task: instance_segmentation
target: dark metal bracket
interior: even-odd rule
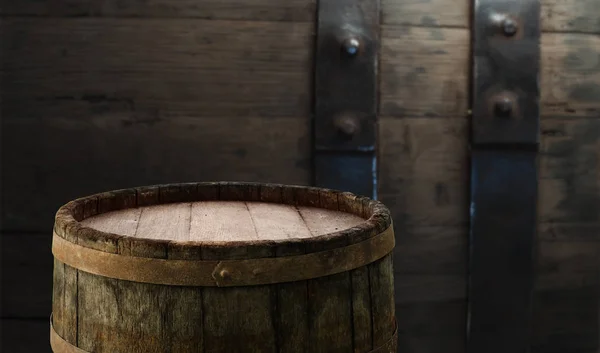
[[[474,0],[473,87],[472,130],[470,255],[469,270],[467,353],[525,353],[530,351],[531,312],[534,277],[534,255],[537,213],[537,154],[539,139],[539,111],[540,7],[539,0]]]
[[[318,9],[315,84],[315,119],[314,126],[315,182],[316,186],[340,189],[371,197],[376,197],[377,164],[376,160],[377,138],[377,68],[379,45],[379,0],[319,0]]]

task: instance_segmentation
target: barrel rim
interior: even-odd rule
[[[60,207],[55,216],[54,232],[60,237],[80,245],[107,252],[141,257],[179,259],[197,258],[224,259],[244,259],[266,257],[280,257],[302,253],[310,253],[350,245],[372,237],[386,230],[392,224],[389,210],[381,202],[347,192],[331,189],[292,185],[240,182],[197,182],[153,185],[103,192],[73,200]],[[228,241],[217,242],[195,241],[181,241],[132,237],[119,234],[110,233],[83,226],[79,221],[100,214],[130,208],[164,204],[197,201],[234,201],[265,202],[322,208],[347,212],[361,217],[366,220],[357,226],[309,238],[298,238],[275,240]],[[244,254],[233,254],[227,250],[243,247],[247,250]]]

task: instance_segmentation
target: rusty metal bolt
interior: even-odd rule
[[[513,18],[507,17],[501,23],[503,34],[509,37],[513,36],[517,33],[518,29],[518,23]]]
[[[497,115],[503,117],[509,117],[512,115],[513,107],[513,100],[509,97],[505,95],[501,96],[499,96],[496,100],[494,104],[494,108]]]
[[[354,117],[346,115],[342,115],[335,119],[334,124],[336,128],[340,134],[347,138],[351,138],[358,133],[359,128],[359,124],[358,120]]]
[[[358,53],[360,48],[360,44],[359,40],[353,37],[347,39],[343,41],[342,46],[342,50],[347,56],[352,57],[356,56]]]
[[[230,272],[228,270],[224,269],[222,269],[219,274],[221,278],[226,279],[230,278]]]

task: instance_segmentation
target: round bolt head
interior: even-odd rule
[[[513,108],[513,101],[508,97],[503,96],[505,97],[500,97],[495,103],[495,110],[498,115],[505,117],[510,116],[512,112]]]
[[[226,279],[228,279],[230,276],[230,272],[228,270],[224,269],[222,269],[219,274],[221,278]]]
[[[502,27],[503,33],[507,36],[513,36],[517,33],[518,29],[518,25],[516,21],[511,18],[507,18],[502,21]]]
[[[351,57],[355,56],[358,54],[360,47],[360,42],[355,38],[348,38],[343,42],[342,47],[343,52],[347,55]]]
[[[335,126],[340,133],[347,138],[351,138],[357,133],[359,129],[358,122],[355,118],[348,116],[341,116],[335,120]]]

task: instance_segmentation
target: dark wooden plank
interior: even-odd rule
[[[283,353],[299,353],[306,352],[310,343],[307,339],[308,335],[308,289],[307,282],[303,281],[299,282],[284,283],[277,285],[277,309],[279,316],[277,323],[277,339],[279,351]],[[285,255],[282,253],[277,256]],[[288,252],[287,254],[292,255]]]
[[[437,352],[460,353],[465,352],[466,302],[463,298],[459,300],[433,301],[421,301],[395,304],[398,315],[398,352],[433,353]]]
[[[537,271],[541,273],[555,272],[566,273],[597,273],[600,268],[600,242],[582,241],[576,241],[572,240],[564,241],[546,241],[542,240],[538,242],[538,250]]]
[[[595,0],[542,0],[541,5],[542,29],[545,31],[573,32],[600,33],[600,9]]]
[[[392,261],[393,255],[389,254],[383,258],[369,265],[370,293],[371,298],[372,330],[373,348],[380,347],[391,338],[396,327],[396,318],[394,310],[394,305],[395,301],[394,294],[394,286],[393,265]]]
[[[2,155],[3,165],[2,182],[4,186],[2,217],[2,227],[47,231],[51,229],[54,214],[61,204],[77,197],[113,189],[182,181],[253,180],[294,184],[308,184],[310,180],[310,137],[308,119],[264,118],[216,118],[212,119],[170,118],[151,125],[140,125],[135,128],[123,127],[116,115],[108,128],[98,125],[63,120],[61,124],[52,119],[3,122]],[[71,153],[72,146],[77,146],[78,153]],[[7,152],[19,150],[19,154]]]
[[[118,351],[126,346],[131,352],[151,352],[156,353],[165,351],[161,341],[156,338],[167,334],[169,322],[165,322],[164,312],[169,312],[165,286],[131,282],[112,279],[80,272],[79,277],[79,298],[78,302],[79,318],[77,323],[78,331],[78,346],[87,351]]]
[[[1,303],[2,317],[19,318],[49,318],[52,308],[53,284],[53,259],[51,251],[51,234],[30,234],[4,233],[0,236],[0,258],[2,271],[1,282]],[[62,271],[58,275],[56,295],[62,295]],[[60,317],[60,312],[54,315]]]
[[[444,28],[420,28],[395,25],[383,25],[382,32],[380,114],[391,117],[441,117],[448,118],[463,117],[468,114],[468,92],[470,31],[466,29]],[[597,70],[600,42],[600,36],[585,34],[572,34],[548,33],[541,36],[541,97],[540,106],[542,120],[548,118],[583,117],[596,118],[600,109],[597,103],[600,98],[600,70]]]
[[[352,285],[350,272],[343,272],[338,274],[308,280],[308,351],[318,353],[334,352],[338,353],[353,352],[353,341],[352,332],[353,328],[352,307]],[[342,238],[340,240],[307,247],[306,252],[323,251],[347,245],[349,239]],[[313,234],[318,233],[319,223],[306,223]],[[316,230],[310,227],[317,227]]]
[[[416,0],[399,1],[395,0],[382,0],[383,16],[383,22],[387,24],[398,24],[415,26],[438,27],[457,27],[468,28],[471,8],[469,1],[453,0],[434,0],[430,1]],[[540,0],[541,8],[542,30],[548,32],[567,32],[600,33],[600,10],[597,6],[595,0]]]
[[[206,287],[202,289],[203,331],[203,348],[205,352],[244,352],[249,346],[258,352],[273,353],[277,352],[278,343],[275,310],[279,297],[276,287],[262,286],[230,287]],[[202,260],[229,260],[250,258],[271,257],[275,255],[268,249],[257,247],[225,247],[203,248],[201,252]],[[237,196],[245,196],[249,199],[261,197],[256,193],[252,192],[254,188],[246,188],[233,185],[220,187],[220,197],[226,199],[233,199]],[[244,313],[242,318],[239,313]]]
[[[459,274],[404,274],[400,272],[395,272],[394,276],[395,280],[395,304],[404,303],[431,302],[443,302],[459,300],[466,300],[467,280],[466,276]],[[398,313],[398,320],[403,320],[401,313]],[[466,311],[461,314],[466,317]],[[434,320],[434,318],[429,319]]]
[[[542,122],[542,135],[540,167],[540,179],[539,221],[544,222],[574,223],[596,225],[600,222],[600,118],[594,119],[553,119]],[[595,104],[600,110],[600,103]]]
[[[395,273],[413,275],[426,274],[431,275],[440,274],[447,274],[466,275],[467,269],[467,262],[468,246],[467,242],[468,228],[464,226],[451,227],[447,226],[408,226],[402,227],[396,226],[396,246],[394,250],[394,263]]]
[[[0,2],[0,15],[6,16],[15,15],[56,16],[74,17],[76,16],[105,17],[165,17],[215,19],[274,21],[314,21],[315,11],[315,0],[290,0],[286,1],[270,0],[204,0],[200,1],[188,0],[174,0],[130,1],[124,2],[116,0],[85,0],[81,1],[71,0],[64,0],[56,2],[43,2],[32,0],[17,1],[4,0]]]
[[[3,119],[9,120],[38,117],[77,117],[93,115],[97,125],[111,116],[123,121],[124,126],[156,124],[170,116],[201,117],[230,116],[306,116],[310,113],[312,61],[312,25],[307,23],[287,23],[169,19],[6,19],[0,23],[3,56],[2,73]]]
[[[392,25],[384,25],[382,28],[380,90],[380,114],[387,116],[402,117],[438,117],[453,118],[466,116],[468,108],[469,46],[469,31],[465,29],[421,28]]]
[[[551,223],[542,223],[538,225],[538,238],[545,240],[590,241],[600,241],[600,223],[557,223],[553,222]]]
[[[540,105],[542,118],[554,117],[561,118],[578,116],[585,117],[597,118],[600,113],[600,70],[598,70],[600,59],[600,24],[596,34],[592,35],[552,33],[543,34],[541,38],[541,75],[540,79],[541,95]],[[600,11],[597,6],[595,11]]]
[[[49,320],[45,319],[41,320],[37,319],[0,319],[0,351],[8,353],[51,353],[49,341]]]
[[[534,295],[533,308],[533,321],[534,319],[531,353],[596,353],[600,347],[599,337],[600,325],[600,278],[597,271],[582,273],[577,273],[563,270],[539,274]]]
[[[402,241],[403,226],[466,226],[468,219],[467,181],[468,177],[467,163],[468,159],[468,121],[464,119],[393,119],[385,117],[380,120],[380,200],[390,208],[398,234],[398,241]]]

